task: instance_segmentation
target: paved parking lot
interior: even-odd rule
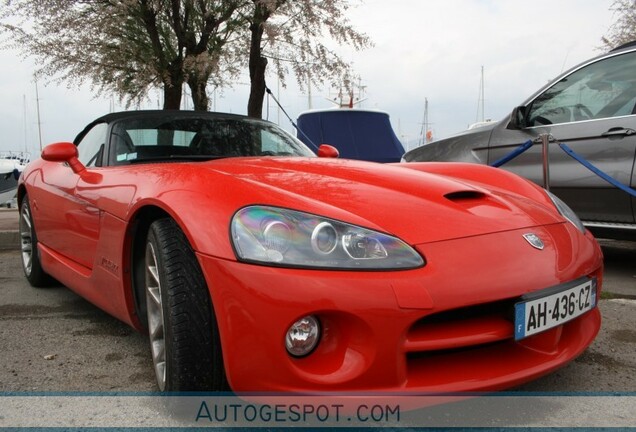
[[[0,391],[7,392],[20,391],[156,391],[147,338],[106,314],[62,286],[43,289],[32,289],[22,275],[19,252],[14,249],[0,251]],[[636,243],[609,241],[602,241],[606,261],[605,292],[600,304],[604,322],[600,336],[585,353],[565,368],[520,388],[520,390],[547,392],[615,392],[636,392],[636,250]],[[4,210],[0,214],[0,233],[8,228],[15,230],[17,212]]]

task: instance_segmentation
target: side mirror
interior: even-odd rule
[[[318,149],[317,156],[323,158],[338,158],[339,156],[339,151],[334,147],[330,145],[326,144],[321,144]]]
[[[44,148],[41,154],[42,159],[51,162],[67,162],[73,171],[78,174],[86,169],[84,165],[78,160],[78,153],[77,148],[73,143],[67,142],[61,142],[48,145]]]
[[[526,106],[519,106],[514,108],[511,114],[509,123],[508,124],[507,129],[518,130],[523,129],[527,127],[526,114]]]

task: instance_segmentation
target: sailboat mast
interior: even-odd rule
[[[428,140],[427,136],[429,128],[428,113],[428,100],[425,96],[425,102],[424,113],[422,123],[422,128],[420,133],[420,137],[419,146],[421,146],[428,143]]]
[[[428,144],[428,140],[429,122],[428,103],[428,99],[426,98],[425,98],[425,102],[424,121],[424,141],[427,145]]]
[[[312,90],[311,73],[309,70],[307,73],[307,85],[308,91],[307,89],[308,103],[308,108],[309,110],[313,109],[312,100]]]
[[[28,149],[27,130],[27,113],[26,100],[26,96],[27,95],[23,94],[23,111],[24,141],[24,149],[25,153],[28,153]]]
[[[481,72],[479,92],[478,103],[477,111],[476,122],[485,122],[485,106],[484,71],[484,67],[482,64],[481,68]],[[480,112],[481,114],[481,120],[480,117]]]
[[[39,99],[39,95],[37,82],[37,78],[34,76],[35,85],[36,97],[36,103],[37,121],[38,127],[39,143],[40,153],[42,150],[42,144],[41,123],[40,112]]]

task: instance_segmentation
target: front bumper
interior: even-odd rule
[[[421,245],[416,248],[426,257],[427,266],[416,270],[383,272],[332,271],[275,268],[223,260],[203,255],[199,257],[212,297],[221,336],[225,368],[233,391],[403,391],[448,392],[494,390],[515,386],[552,371],[578,356],[594,339],[600,328],[600,314],[597,308],[561,326],[515,342],[511,314],[514,303],[523,294],[555,286],[585,276],[598,278],[598,296],[602,285],[602,253],[590,233],[584,236],[568,223]],[[322,324],[322,337],[315,351],[303,358],[293,358],[285,350],[285,334],[290,325],[304,315],[316,315]],[[537,234],[546,244],[544,250],[533,249],[521,236],[529,231]]]

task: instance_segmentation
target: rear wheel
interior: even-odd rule
[[[28,198],[25,194],[21,204],[19,222],[20,239],[21,259],[24,273],[30,284],[35,287],[43,287],[51,285],[54,280],[42,269],[38,247],[38,241],[32,217]]]
[[[172,219],[164,218],[151,223],[148,233],[145,250],[144,264],[147,319],[153,363],[158,385],[161,391],[219,391],[227,388],[224,372],[219,334],[210,298],[204,278],[195,255],[184,234]]]

